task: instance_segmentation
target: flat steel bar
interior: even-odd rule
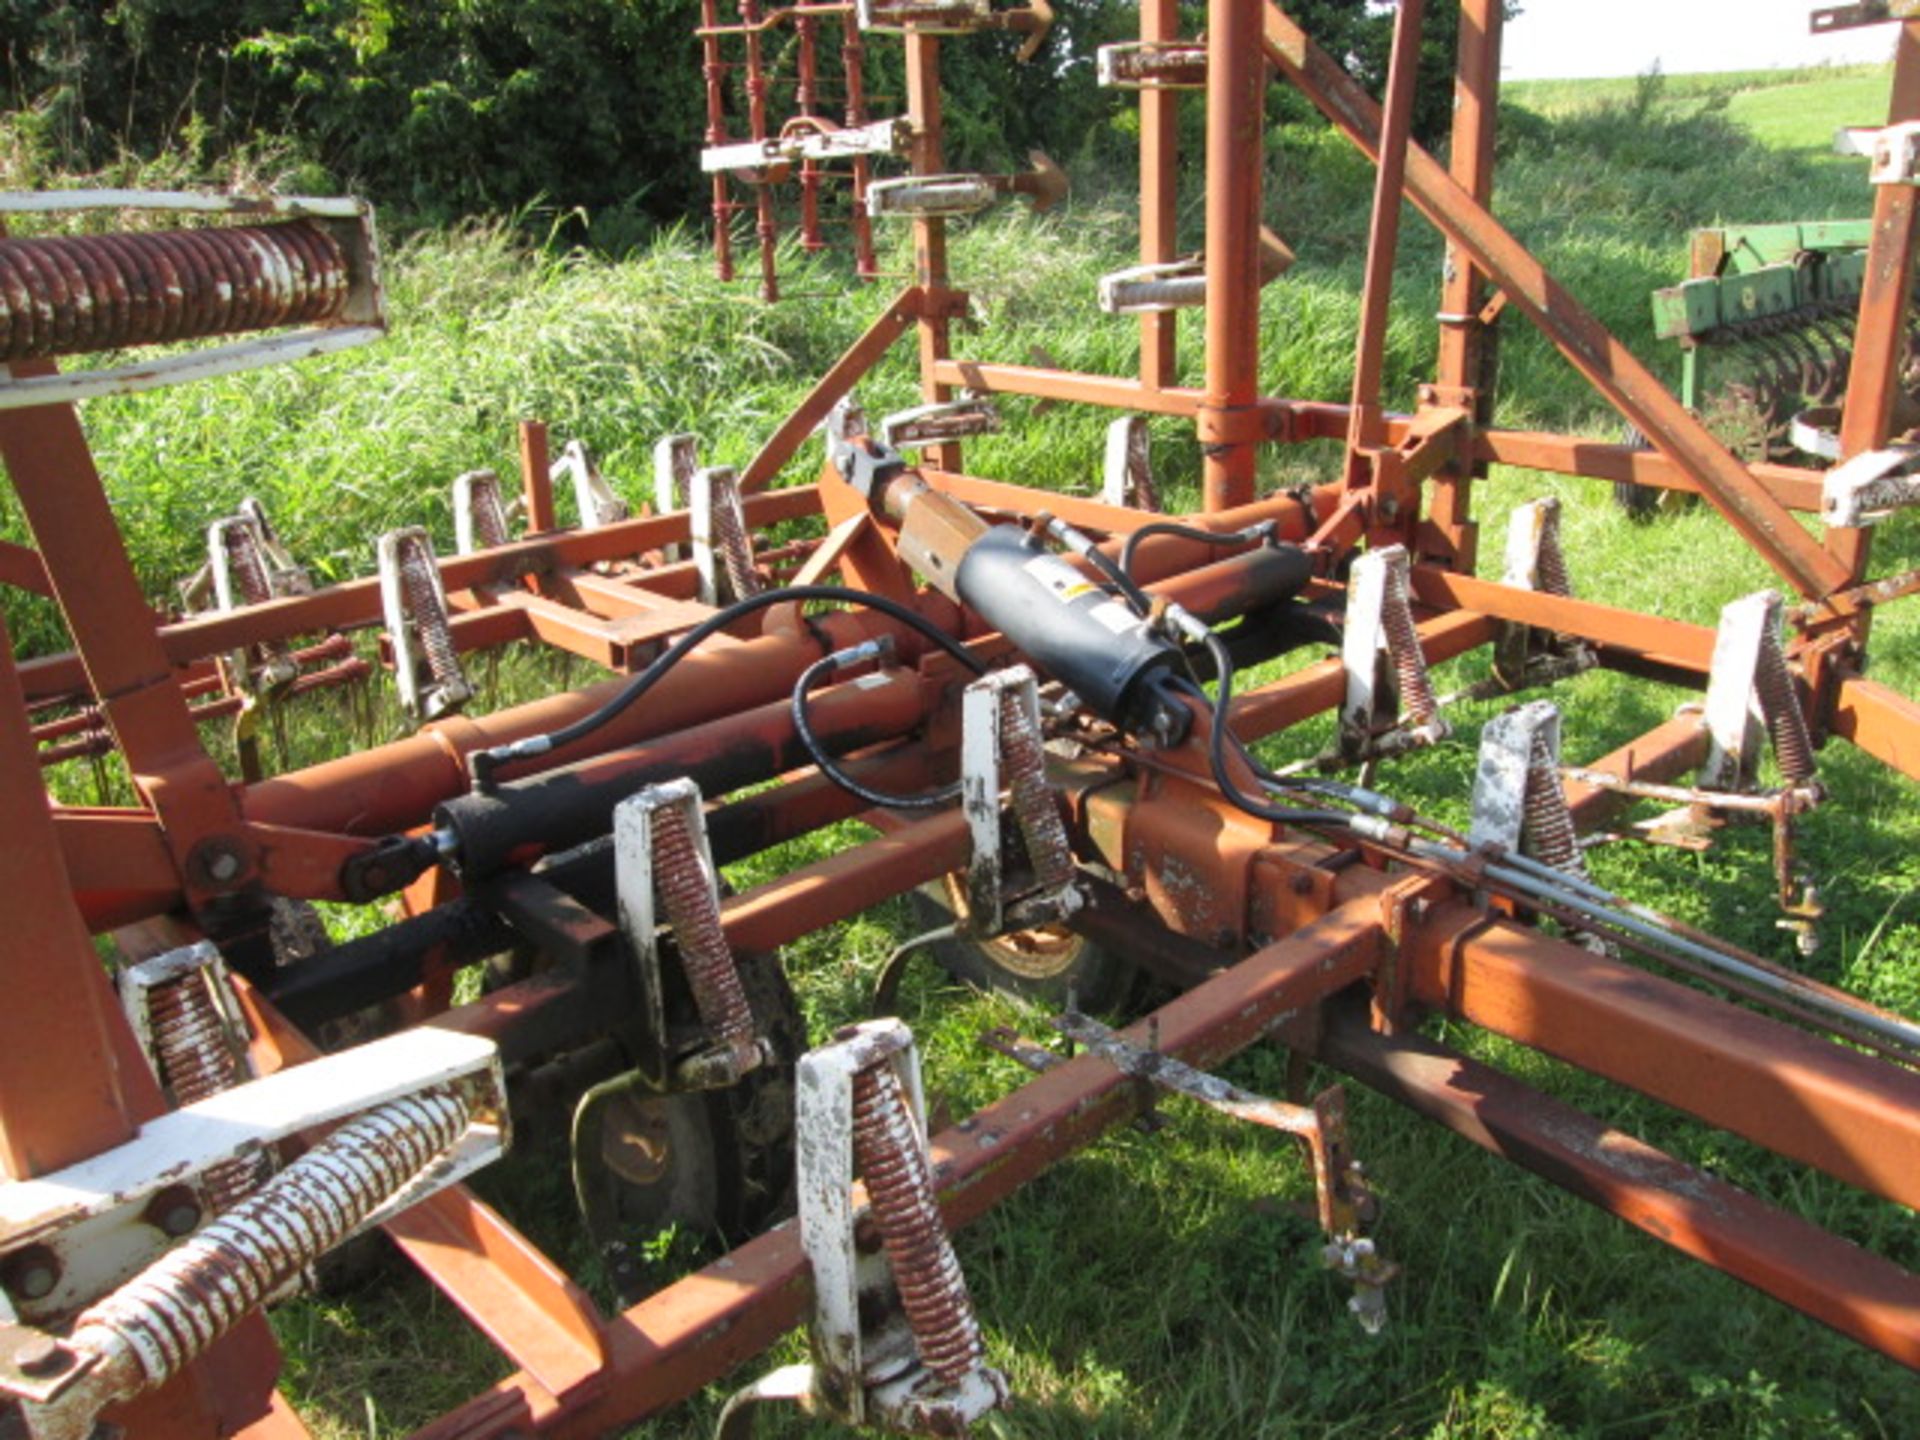
[[[1891,432],[1894,408],[1902,393],[1901,375],[1909,352],[1909,312],[1920,202],[1912,184],[1875,185],[1871,238],[1861,290],[1840,433],[1842,460],[1885,446]],[[1898,25],[1887,124],[1891,126],[1920,119],[1920,19]],[[1864,579],[1871,548],[1871,527],[1830,529],[1827,546],[1846,565],[1853,581]]]
[[[1430,929],[1423,928],[1403,941],[1402,956],[1410,959],[1413,994],[1422,1002],[1613,1080],[1858,1187],[1910,1207],[1920,1204],[1920,1075],[1511,921],[1481,924],[1462,906],[1443,906]]]
[[[139,1058],[77,909],[66,900],[71,884],[42,787],[4,623],[0,623],[0,901],[7,915],[7,940],[0,947],[0,981],[11,999],[0,1010],[0,1175],[17,1180],[53,1171],[133,1138],[140,1122],[163,1108],[149,1068]]]
[[[806,1264],[793,1226],[758,1236],[715,1264],[651,1296],[622,1314],[609,1326],[610,1362],[607,1387],[595,1395],[556,1401],[523,1371],[416,1432],[416,1440],[491,1440],[520,1428],[559,1438],[605,1435],[678,1402],[765,1348],[801,1319],[808,1296]],[[1369,899],[1331,913],[1179,997],[1122,1033],[1135,1044],[1149,1044],[1194,1066],[1213,1066],[1264,1036],[1278,1022],[1372,971],[1381,945],[1377,902]],[[949,1225],[969,1224],[1058,1159],[1138,1114],[1143,1101],[1136,1083],[1096,1057],[1082,1056],[1046,1073],[932,1139],[934,1180]]]
[[[1205,207],[1205,402],[1197,418],[1202,455],[1203,510],[1211,512],[1246,504],[1254,498],[1258,442],[1263,429],[1258,409],[1259,317],[1260,304],[1259,231],[1261,213],[1266,69],[1260,46],[1261,15],[1250,0],[1209,0],[1207,8],[1206,170]]]
[[[1493,618],[1578,636],[1646,663],[1705,676],[1710,666],[1715,632],[1706,627],[1568,597],[1553,596],[1421,565],[1413,568],[1413,589],[1419,601],[1429,606],[1470,611]]]
[[[1149,85],[1139,93],[1140,262],[1155,265],[1172,261],[1177,256],[1178,111],[1179,93],[1171,89]],[[1177,384],[1178,311],[1147,311],[1140,316],[1140,382],[1148,391],[1161,391]],[[1179,0],[1140,0],[1139,36],[1148,45],[1179,39]]]
[[[962,359],[946,359],[936,364],[934,373],[946,383],[983,391],[1021,394],[1106,407],[1191,418],[1197,415],[1204,401],[1202,391],[1184,388],[1153,388],[1137,378],[1086,374],[1042,367],[993,363]]]
[[[1461,0],[1449,159],[1451,177],[1480,204],[1490,207],[1493,198],[1500,62],[1505,14],[1505,0]],[[1487,291],[1485,273],[1455,246],[1449,245],[1443,274],[1436,376],[1443,403],[1462,403],[1471,392],[1476,426],[1492,419],[1494,369],[1488,362],[1497,338],[1479,318]],[[1471,515],[1471,490],[1474,478],[1485,473],[1484,464],[1461,459],[1434,478],[1428,510],[1431,521],[1447,537],[1459,569],[1473,569],[1475,538]]]
[[[768,438],[738,478],[743,497],[766,489],[840,401],[923,313],[924,292],[919,286],[909,286],[886,308],[820,378]]]
[[[1347,462],[1349,487],[1366,484],[1372,473],[1365,454],[1384,440],[1381,412],[1384,355],[1405,190],[1405,171],[1416,93],[1424,0],[1398,0],[1394,18],[1387,84],[1365,256],[1350,403]]]
[[[1920,1368],[1920,1277],[1485,1065],[1416,1034],[1387,1037],[1371,1031],[1360,1016],[1348,1013],[1327,1020],[1316,1057],[1448,1129],[1618,1217],[1679,1252],[1715,1268],[1909,1367]]]
[[[1830,725],[1830,731],[1910,778],[1920,780],[1920,703],[1877,681],[1853,675],[1842,681]]]
[[[1407,193],[1435,225],[1473,259],[1615,408],[1701,485],[1703,493],[1758,553],[1803,595],[1816,599],[1849,583],[1849,570],[1814,539],[1618,340],[1420,146],[1408,146]],[[1379,106],[1271,0],[1265,6],[1265,49],[1286,77],[1366,154],[1378,160],[1381,128]]]

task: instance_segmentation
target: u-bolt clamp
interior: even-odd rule
[[[1008,1398],[1004,1376],[984,1364],[982,1338],[969,1294],[934,1195],[928,1158],[919,1060],[910,1029],[896,1019],[880,1019],[841,1029],[833,1042],[802,1057],[797,1074],[799,1229],[813,1279],[812,1363],[783,1367],[732,1397],[720,1418],[716,1440],[749,1440],[757,1407],[780,1402],[835,1416],[843,1422],[916,1434],[958,1435]],[[857,1213],[852,1186],[856,1173],[865,1184],[867,1206]]]

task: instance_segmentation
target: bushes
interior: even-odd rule
[[[433,226],[464,216],[514,214],[542,234],[553,222],[540,208],[592,225],[568,235],[618,252],[655,224],[694,213],[702,191],[695,156],[705,122],[697,42],[698,0],[64,0],[0,0],[0,100],[12,113],[0,127],[0,160],[16,183],[186,151],[207,173],[227,168],[233,153],[270,135],[378,201],[392,218]],[[1135,34],[1137,8],[1123,0],[1059,0],[1056,33],[1030,65],[1014,64],[1015,37],[997,32],[946,44],[943,55],[951,152],[956,163],[993,170],[1019,164],[1029,148],[1046,148],[1084,183],[1132,173],[1126,133],[1132,98],[1097,89],[1092,58],[1097,44]],[[1377,91],[1392,20],[1359,0],[1296,0],[1292,13]],[[1429,137],[1444,130],[1456,9],[1438,0],[1429,19],[1420,129]],[[899,45],[880,41],[869,46],[870,87],[878,114],[904,105]],[[1204,29],[1204,6],[1187,5],[1186,33]]]

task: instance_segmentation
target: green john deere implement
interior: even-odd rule
[[[1837,459],[1838,402],[1847,383],[1855,315],[1863,280],[1870,221],[1863,219],[1731,226],[1696,230],[1691,237],[1689,280],[1652,294],[1656,338],[1679,341],[1682,357],[1679,397],[1736,453],[1749,460],[1792,458],[1798,452],[1824,459]],[[1616,486],[1616,499],[1630,514],[1644,517],[1656,508],[1667,493],[1623,482]],[[1909,330],[1909,367],[1920,348]]]

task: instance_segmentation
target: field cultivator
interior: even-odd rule
[[[1339,1086],[1275,1099],[1208,1072],[1270,1040],[1373,1088],[1906,1366],[1920,1367],[1920,1280],[1891,1262],[1448,1047],[1420,1028],[1435,1014],[1512,1039],[1902,1206],[1920,1199],[1920,1025],[1609,892],[1587,872],[1581,837],[1647,800],[1690,840],[1731,814],[1774,826],[1783,917],[1811,947],[1821,907],[1792,850],[1795,820],[1823,801],[1820,748],[1843,739],[1909,777],[1920,773],[1920,704],[1863,674],[1870,616],[1920,579],[1869,572],[1873,525],[1920,498],[1920,448],[1890,441],[1907,351],[1916,175],[1877,183],[1830,469],[1734,455],[1495,220],[1490,210],[1502,0],[1464,0],[1451,157],[1445,166],[1409,139],[1422,0],[1401,0],[1384,107],[1273,4],[1210,0],[1203,40],[1182,35],[1173,0],[1143,0],[1140,40],[1101,61],[1141,104],[1141,238],[1135,375],[971,361],[950,333],[968,300],[947,273],[947,204],[1022,187],[945,169],[938,97],[943,36],[1035,24],[1036,9],[809,2],[702,24],[710,80],[724,80],[721,40],[747,47],[747,98],[764,104],[766,36],[901,32],[909,85],[902,120],[823,119],[789,131],[752,112],[764,250],[776,170],[847,155],[867,197],[891,192],[913,233],[915,276],[744,464],[706,464],[690,436],[665,437],[645,503],[526,422],[517,500],[491,471],[455,481],[456,554],[416,527],[380,539],[377,577],[314,588],[258,506],[211,525],[204,608],[161,618],[138,585],[78,417],[84,398],[352,344],[385,325],[369,218],[351,203],[229,201],[207,227],[0,239],[0,454],[35,543],[0,547],[6,583],[58,602],[72,652],[0,659],[0,837],[8,1003],[0,1013],[0,1390],[27,1435],[80,1438],[103,1419],[144,1437],[299,1432],[260,1311],[346,1238],[379,1227],[510,1361],[511,1372],[422,1431],[436,1437],[611,1434],[729,1374],[804,1321],[813,1358],[742,1389],[721,1424],[738,1437],[766,1406],[799,1406],[868,1426],[951,1435],[1006,1402],[948,1233],[1170,1092],[1303,1142],[1328,1264],[1371,1329],[1389,1318],[1397,1275],[1373,1239],[1378,1207]],[[931,1136],[915,1037],[889,1015],[809,1038],[779,962],[782,945],[923,887],[944,895],[945,922],[921,947],[973,980],[1051,998],[1066,1051],[1002,1033],[986,1040],[1039,1073]],[[1263,393],[1258,293],[1276,268],[1262,225],[1262,96],[1277,72],[1378,167],[1350,403]],[[1473,486],[1490,463],[1701,495],[1779,579],[1706,627],[1582,600],[1551,498],[1516,511],[1495,579],[1479,577]],[[612,1314],[461,1181],[553,1112],[570,1119],[581,1218],[627,1308]],[[256,744],[223,774],[200,729],[215,716],[257,719],[387,665],[415,732],[275,774]],[[965,469],[962,445],[995,423],[996,394],[1113,408],[1104,500],[1039,491]],[[1492,425],[1488,329],[1504,308],[1533,322],[1651,448]],[[1466,834],[1395,798],[1394,764],[1452,731],[1431,667],[1485,649],[1512,708],[1482,733]],[[1448,239],[1437,367],[1410,414],[1385,408],[1382,357],[1403,200]],[[1538,690],[1599,667],[1697,689],[1705,702],[1592,759]],[[518,641],[590,660],[610,678],[481,714],[473,658]],[[1192,422],[1202,447],[1202,509],[1173,519],[1154,510],[1143,415]],[[133,778],[135,804],[50,803],[40,767],[79,742]],[[1191,262],[1177,234],[1177,105],[1205,105],[1205,234]],[[724,1258],[648,1294],[637,1252],[672,1221],[740,1241]],[[734,893],[721,867],[853,818],[872,835]],[[853,387],[898,342],[918,346],[922,406],[868,424]],[[1307,492],[1260,493],[1262,451],[1312,439],[1344,444],[1341,478]],[[1097,1022],[1095,955],[1119,956],[1168,987],[1155,1010]],[[1255,743],[1332,711],[1336,737],[1311,767],[1271,769]],[[1901,21],[1888,131],[1920,120],[1920,20]],[[57,359],[196,337],[217,347],[75,376]],[[716,89],[708,138],[724,261],[730,213],[726,95]],[[389,923],[330,944],[313,903],[384,907]],[[1203,374],[1175,364],[1181,309],[1205,324]],[[8,211],[133,204],[130,196],[9,197]],[[881,140],[906,148],[904,176],[865,171]],[[1323,655],[1253,683],[1254,666],[1302,649]],[[905,946],[878,981],[883,1002],[918,949]]]

